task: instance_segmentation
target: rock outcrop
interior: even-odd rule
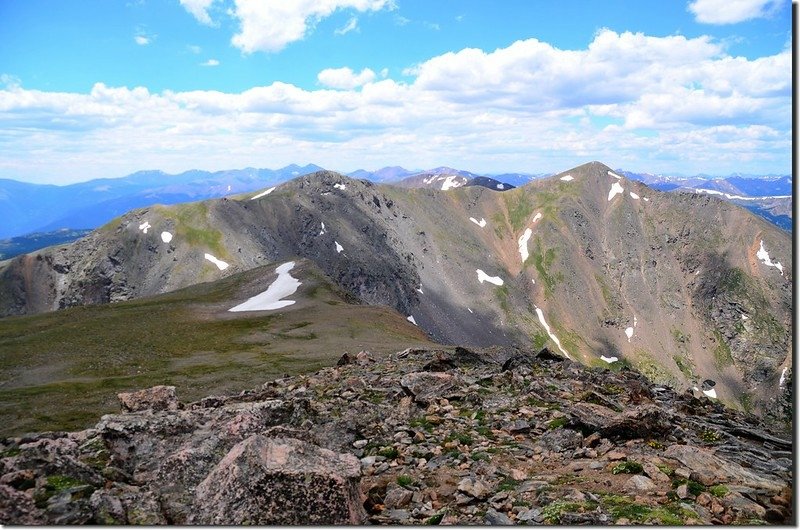
[[[766,429],[755,416],[733,411],[710,399],[653,385],[635,370],[589,368],[554,355],[536,355],[509,348],[476,351],[458,350],[407,350],[379,360],[365,353],[359,362],[349,362],[308,375],[283,378],[237,395],[209,397],[194,403],[176,403],[168,386],[121,398],[129,412],[104,416],[94,428],[78,432],[50,432],[0,440],[0,524],[9,524],[425,524],[715,524],[794,523],[791,442]]]

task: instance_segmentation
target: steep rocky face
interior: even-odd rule
[[[455,350],[406,350],[379,361],[367,352],[343,357],[338,366],[307,375],[280,379],[237,395],[208,397],[193,403],[180,403],[166,386],[120,397],[129,412],[104,416],[94,428],[74,433],[54,432],[0,440],[0,524],[350,524],[354,523],[453,524],[718,524],[793,523],[791,442],[764,428],[756,417],[728,409],[714,401],[654,385],[635,370],[586,368],[545,349],[536,354],[511,348]]]
[[[175,207],[156,207],[132,212],[71,246],[58,247],[7,262],[0,270],[0,308],[3,314],[33,313],[74,305],[141,297],[215,279],[264,264],[300,257],[311,260],[335,283],[365,303],[389,305],[443,344],[545,346],[594,367],[616,362],[635,365],[654,381],[679,388],[696,387],[711,379],[715,395],[726,403],[755,411],[774,410],[782,390],[780,374],[791,362],[792,310],[791,236],[747,212],[711,196],[659,193],[615,173],[596,161],[501,194],[482,187],[458,187],[444,191],[380,186],[323,171],[257,194]]]

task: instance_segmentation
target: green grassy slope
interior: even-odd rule
[[[424,334],[391,309],[349,304],[346,295],[325,281],[320,273],[307,262],[299,262],[292,274],[303,282],[294,298],[298,303],[277,311],[230,313],[226,309],[266,289],[274,278],[274,266],[262,267],[212,283],[199,284],[173,293],[109,305],[81,307],[47,314],[0,319],[0,436],[43,430],[65,430],[89,427],[101,414],[118,411],[116,393],[162,384],[176,385],[179,399],[188,401],[215,394],[235,392],[257,386],[274,377],[316,370],[336,362],[345,350],[353,354],[364,348],[376,354],[385,354],[412,346],[431,344]]]

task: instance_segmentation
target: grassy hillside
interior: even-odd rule
[[[168,294],[110,305],[73,308],[48,314],[0,319],[0,436],[40,430],[62,430],[88,427],[100,414],[118,411],[116,393],[162,384],[176,385],[179,398],[185,401],[252,388],[274,377],[316,370],[336,362],[345,350],[355,354],[362,348],[381,355],[416,345],[431,344],[424,334],[391,309],[349,304],[346,295],[328,283],[308,262],[299,262],[291,274],[303,282],[295,296],[296,304],[277,311],[230,313],[226,309],[266,289],[274,278],[274,266],[262,267],[212,283],[201,284]]]

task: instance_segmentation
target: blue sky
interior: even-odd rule
[[[141,169],[183,170],[269,167],[312,162],[341,171],[396,165],[411,167],[456,166],[487,173],[559,171],[592,159],[631,170],[668,173],[789,173],[791,169],[791,5],[787,0],[593,1],[503,1],[305,0],[275,2],[247,0],[29,0],[0,2],[0,178],[57,183],[123,175]]]

